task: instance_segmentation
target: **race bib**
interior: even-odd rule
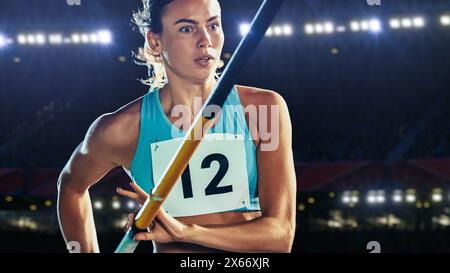
[[[173,217],[183,217],[228,211],[250,206],[249,193],[249,186],[246,165],[246,156],[243,136],[232,134],[207,134],[190,160],[188,166],[181,177],[174,186],[163,205],[164,209]],[[161,177],[183,139],[179,138],[151,144],[152,167],[155,187],[157,187]]]

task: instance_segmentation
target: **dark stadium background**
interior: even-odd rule
[[[368,5],[365,0],[288,0],[273,24],[292,24],[294,33],[290,36],[267,36],[255,52],[240,79],[239,83],[275,90],[283,96],[288,104],[292,120],[298,190],[297,201],[297,229],[293,252],[368,252],[366,246],[369,241],[379,241],[382,252],[450,252],[450,99],[450,26],[444,26],[438,18],[450,12],[450,1],[381,0],[381,5]],[[89,125],[101,114],[112,111],[145,94],[149,89],[137,80],[146,77],[146,68],[133,63],[131,52],[143,44],[143,39],[130,23],[131,13],[140,6],[140,1],[81,0],[81,6],[70,6],[63,0],[1,0],[0,5],[0,34],[14,41],[0,49],[0,252],[66,252],[56,217],[56,182],[59,173],[74,149],[82,140]],[[116,185],[127,185],[129,178],[117,168],[90,191],[97,206],[94,210],[101,251],[112,252],[121,239],[124,216],[131,210],[126,199],[115,195]],[[19,45],[16,38],[20,33],[61,33],[65,36],[75,33],[91,32],[100,29],[108,29],[112,34],[112,44]],[[252,0],[222,0],[226,41],[223,60],[233,52],[240,40],[239,24],[252,18],[260,2]],[[348,27],[345,33],[305,34],[304,24],[329,21]],[[382,21],[382,32],[350,32],[349,21],[375,17]],[[394,29],[389,27],[389,19],[423,15],[425,22],[424,28]],[[151,252],[151,245],[147,243],[139,247],[139,252]]]

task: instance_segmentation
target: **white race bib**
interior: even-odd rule
[[[227,134],[207,134],[190,160],[182,176],[176,183],[163,205],[164,209],[173,217],[191,216],[228,211],[250,206],[249,193],[249,186],[247,173],[245,148],[243,135]],[[152,168],[155,187],[157,187],[161,177],[164,172],[182,140],[180,138],[151,144]]]

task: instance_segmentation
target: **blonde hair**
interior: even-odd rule
[[[139,79],[143,84],[148,85],[153,89],[156,88],[162,88],[167,82],[167,77],[164,65],[160,56],[156,56],[151,50],[149,46],[147,40],[143,47],[138,48],[138,52],[137,54],[133,52],[133,56],[135,64],[147,66],[148,70],[148,79]]]

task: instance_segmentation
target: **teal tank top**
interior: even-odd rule
[[[184,131],[175,127],[168,119],[162,107],[159,96],[159,89],[155,88],[143,96],[141,109],[140,130],[137,148],[134,157],[132,161],[129,175],[142,189],[148,193],[154,188],[155,183],[152,168],[151,144],[182,137],[186,134]],[[234,87],[221,110],[219,121],[220,126],[214,126],[208,132],[208,134],[217,133],[222,133],[239,134],[244,136],[245,156],[249,187],[249,197],[250,203],[239,209],[231,210],[232,211],[251,211],[260,210],[258,194],[258,173],[256,155],[256,148],[249,131],[243,110],[236,87]],[[232,108],[226,106],[234,106],[235,110],[229,110]],[[173,132],[177,133],[173,136]]]

